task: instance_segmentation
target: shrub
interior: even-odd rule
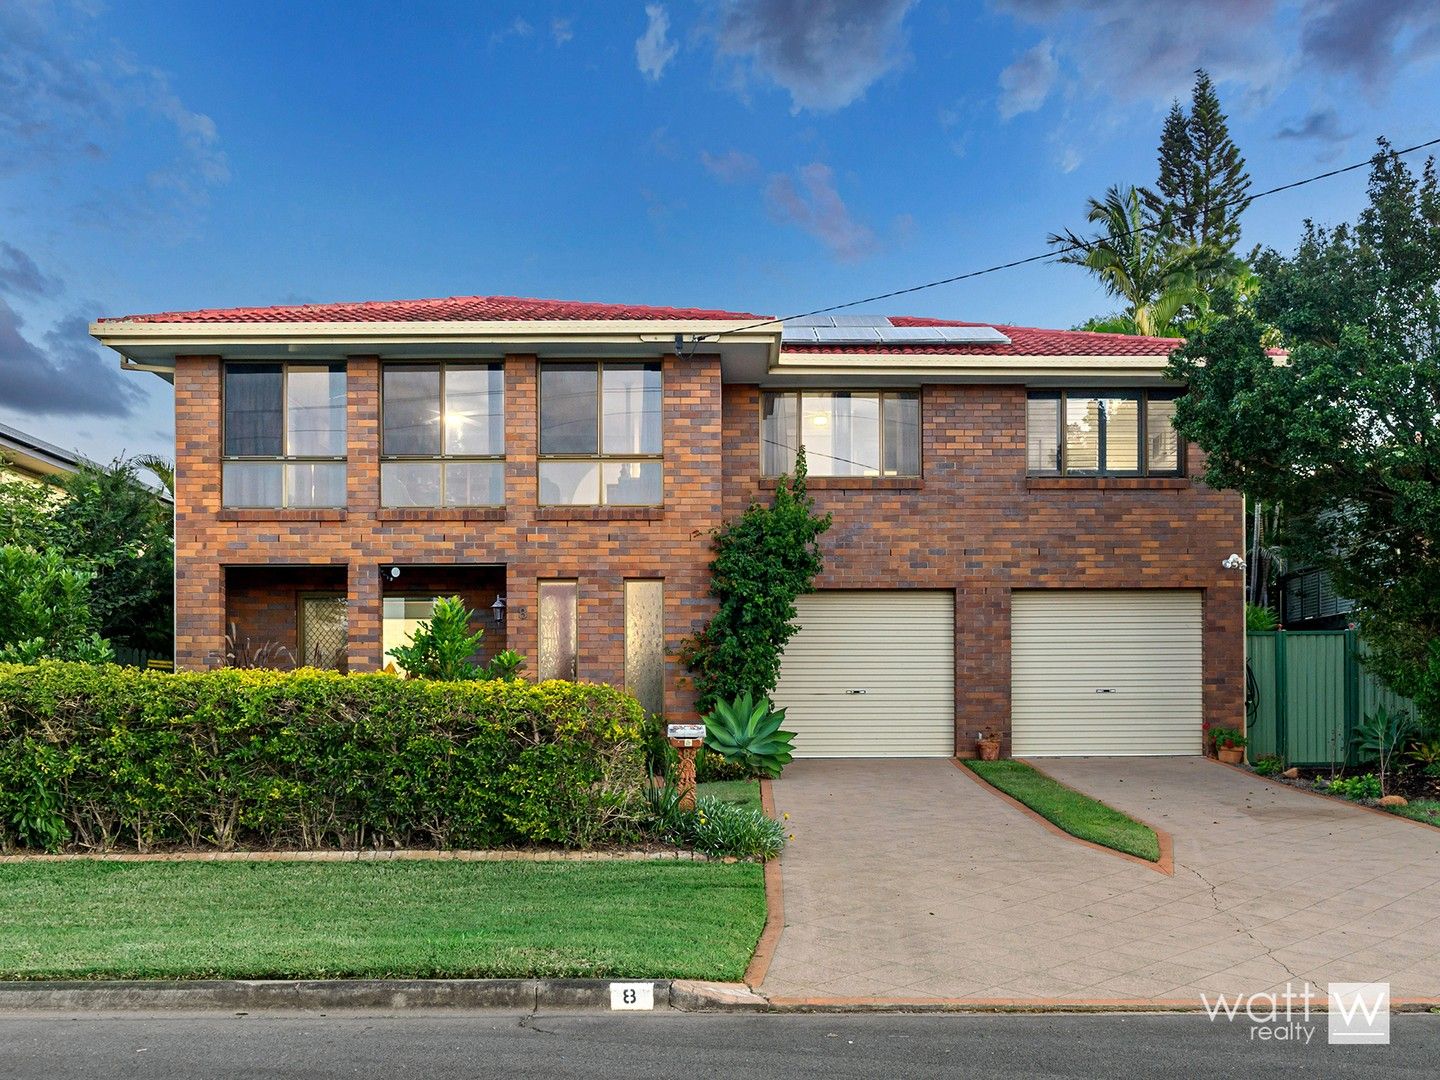
[[[1357,776],[1332,780],[1324,790],[1328,793],[1352,800],[1371,799],[1379,799],[1382,794],[1381,782],[1375,774],[1364,774]]]
[[[779,730],[785,718],[785,709],[774,709],[766,698],[754,699],[747,690],[729,702],[719,701],[705,719],[706,730],[705,748],[729,762],[743,766],[747,771],[778,777],[784,766],[792,760],[791,745],[795,733]]]
[[[1246,631],[1275,631],[1279,625],[1277,616],[1274,610],[1270,608],[1250,603],[1246,603],[1245,607]]]
[[[680,809],[678,791],[672,787],[656,787],[647,793],[651,814],[653,831],[664,840],[716,857],[729,857],[766,860],[777,856],[785,843],[784,827],[762,812],[707,797],[700,797],[694,810]]]
[[[1253,764],[1253,770],[1258,774],[1264,776],[1272,776],[1284,771],[1285,767],[1284,761],[1279,755],[1267,754],[1259,757]]]
[[[607,686],[552,681],[535,684],[501,681],[452,683],[396,679],[389,675],[235,670],[172,674],[111,666],[45,662],[37,666],[0,668],[0,845],[48,849],[177,846],[186,848],[432,846],[486,847],[544,843],[576,847],[633,837],[642,818],[643,759],[640,708],[633,698]]]
[[[88,562],[68,559],[55,550],[38,551],[19,546],[0,546],[0,663],[31,663],[43,658],[103,662],[114,659],[109,644],[95,631],[96,622],[90,607],[89,590],[94,574]]]
[[[1358,726],[1353,737],[1353,742],[1359,758],[1362,762],[1376,762],[1378,774],[1377,778],[1382,794],[1386,793],[1395,757],[1417,730],[1415,722],[1408,712],[1392,713],[1381,705],[1373,712],[1365,716]]]

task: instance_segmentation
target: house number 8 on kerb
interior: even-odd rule
[[[654,984],[649,982],[631,982],[621,983],[610,983],[611,1010],[654,1010]]]

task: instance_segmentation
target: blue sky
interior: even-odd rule
[[[1258,189],[1369,155],[1379,133],[1401,146],[1440,135],[1440,5],[1399,0],[1212,0],[1159,5],[1146,0],[809,0],[673,0],[631,3],[190,3],[6,0],[0,7],[0,420],[97,457],[171,448],[170,390],[156,378],[118,372],[114,356],[88,342],[82,327],[96,315],[180,308],[486,293],[725,307],[784,315],[1043,251],[1047,232],[1081,225],[1084,200],[1112,183],[1151,183],[1160,119],[1199,65],[1212,71]],[[885,303],[881,311],[1065,327],[1112,307],[1080,269],[1044,264]],[[1304,219],[1344,221],[1363,205],[1363,173],[1255,204],[1245,217],[1245,243],[1290,247]]]

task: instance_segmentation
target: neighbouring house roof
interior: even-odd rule
[[[444,298],[228,308],[175,311],[102,318],[99,323],[309,323],[551,321],[656,321],[761,320],[768,316],[711,309],[603,303],[500,296],[457,296]]]
[[[37,437],[5,424],[0,424],[0,458],[11,464],[19,474],[34,479],[77,472],[86,459],[73,452],[64,450]]]

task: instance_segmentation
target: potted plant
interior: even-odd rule
[[[1211,733],[1211,741],[1217,757],[1223,764],[1240,765],[1244,759],[1244,748],[1247,742],[1246,737],[1236,729],[1228,728],[1216,728]]]
[[[977,740],[977,751],[980,761],[995,761],[999,759],[1001,750],[1001,733],[997,730],[990,727],[981,732]]]

